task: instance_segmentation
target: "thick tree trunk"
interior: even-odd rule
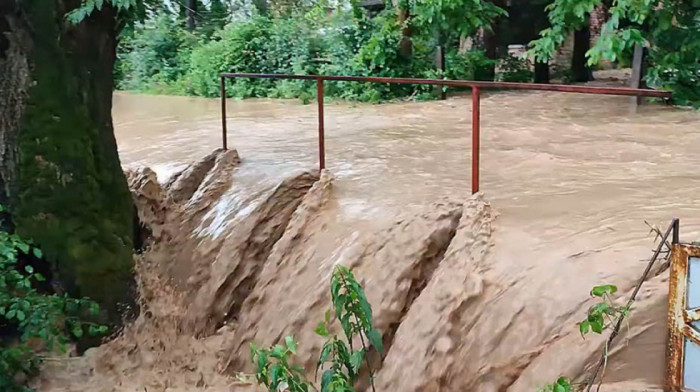
[[[187,16],[187,27],[189,31],[194,31],[196,27],[196,20],[195,20],[197,9],[197,0],[187,0],[187,8],[186,12]]]
[[[411,30],[409,24],[407,23],[410,16],[410,12],[408,8],[408,4],[406,4],[404,8],[399,8],[398,13],[398,20],[401,26],[402,26],[401,30],[400,53],[402,57],[409,59],[412,55],[413,48],[411,38]]]
[[[132,304],[133,276],[133,205],[119,161],[113,130],[111,114],[113,80],[112,75],[116,44],[116,12],[107,5],[76,27],[66,21],[65,13],[80,4],[80,0],[39,0],[3,1],[0,10],[0,139],[0,202],[8,206],[17,233],[35,241],[43,250],[64,289],[73,295],[91,297],[98,301],[113,321],[118,321],[119,306]]]
[[[576,82],[587,82],[593,80],[591,70],[587,64],[586,52],[590,49],[590,33],[588,24],[581,29],[574,32],[574,45],[572,59],[572,70],[573,80]]]
[[[486,57],[494,60],[498,59],[498,38],[495,32],[485,29],[481,29],[482,45],[485,52]],[[487,72],[486,76],[488,80],[495,80],[495,66],[490,66]]]
[[[550,81],[549,63],[545,62],[535,61],[534,68],[534,83],[548,84]]]
[[[269,8],[267,0],[253,0],[252,2],[255,8],[260,15],[267,15],[268,13],[268,8]]]

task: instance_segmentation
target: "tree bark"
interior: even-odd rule
[[[407,59],[410,59],[412,55],[412,51],[411,30],[409,24],[407,23],[410,16],[410,12],[408,8],[408,3],[402,8],[398,8],[398,21],[401,26],[401,38],[399,52],[400,50],[400,55]]]
[[[486,57],[493,60],[498,60],[498,38],[495,32],[487,29],[482,28],[480,36],[482,37],[482,44]],[[492,66],[489,66],[486,76],[488,80],[495,80],[495,65]]]
[[[545,62],[535,61],[534,70],[534,83],[548,84],[550,81],[549,63]]]
[[[187,0],[187,8],[186,12],[187,16],[187,27],[189,31],[194,31],[196,27],[196,18],[195,20],[197,9],[197,0]]]
[[[591,70],[587,64],[586,52],[590,49],[590,33],[589,26],[585,25],[584,27],[574,32],[574,45],[572,57],[572,70],[573,80],[576,82],[587,82],[593,80]]]
[[[119,322],[121,306],[133,305],[133,205],[118,156],[111,115],[113,81],[112,76],[116,45],[116,12],[107,5],[75,27],[65,20],[65,13],[80,5],[80,0],[24,0],[3,2],[0,10],[0,77],[0,201],[8,207],[17,234],[34,240],[42,249],[63,289],[75,296],[88,296],[98,301],[112,322]]]
[[[260,15],[267,15],[269,6],[268,5],[267,0],[252,0],[253,4],[257,11]]]

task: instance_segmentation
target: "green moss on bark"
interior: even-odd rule
[[[114,139],[111,116],[112,71],[116,30],[113,11],[106,9],[76,27],[68,24],[62,15],[78,2],[54,0],[27,0],[23,7],[32,27],[33,46],[30,53],[31,73],[33,84],[29,92],[18,141],[19,149],[17,184],[12,201],[12,212],[18,234],[35,240],[54,265],[60,281],[73,295],[88,296],[96,300],[116,319],[118,304],[131,304],[133,257],[133,205],[120,164]]]

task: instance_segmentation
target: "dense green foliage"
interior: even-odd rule
[[[4,335],[0,346],[0,390],[8,392],[28,391],[24,384],[27,378],[37,372],[41,359],[35,350],[39,346],[49,351],[56,349],[64,350],[70,335],[79,338],[86,332],[93,336],[106,332],[106,327],[83,321],[83,317],[90,315],[95,316],[99,311],[98,304],[86,298],[76,299],[63,295],[42,293],[35,287],[47,280],[26,260],[33,259],[41,259],[43,255],[40,249],[17,235],[0,230],[0,330],[5,335],[16,334],[14,340]]]
[[[69,14],[71,19],[78,20],[99,8],[107,1],[122,9],[140,10],[151,6],[151,13],[139,12],[142,21],[123,34],[118,75],[120,89],[209,96],[218,95],[217,73],[222,71],[360,75],[406,77],[458,77],[493,78],[493,59],[479,57],[484,44],[476,34],[479,29],[491,29],[496,21],[507,17],[507,13],[492,2],[484,0],[406,0],[385,3],[386,9],[372,16],[355,1],[341,2],[332,6],[324,0],[314,2],[266,0],[253,1],[254,7],[235,6],[233,1],[228,9],[218,0],[202,11],[201,20],[211,20],[192,34],[183,32],[184,20],[158,0],[85,0],[84,7]],[[669,1],[655,0],[581,0],[555,0],[533,3],[532,8],[547,5],[549,25],[531,45],[531,54],[543,61],[551,59],[573,31],[585,25],[594,8],[604,3],[608,8],[608,20],[597,43],[587,54],[591,66],[603,59],[628,63],[632,48],[639,43],[649,47],[649,66],[645,77],[650,86],[673,90],[675,103],[700,105],[700,38],[700,0]],[[371,101],[409,96],[424,98],[432,96],[436,91],[424,86],[394,86],[370,84],[338,83],[329,89],[328,96]],[[238,80],[229,93],[237,97],[300,97],[306,101],[314,95],[312,83],[300,81],[258,81]],[[505,57],[498,69],[503,71],[496,79],[514,81],[531,81],[532,74],[526,62]],[[435,68],[434,51],[439,44],[447,49],[446,71],[442,73]],[[476,38],[476,53],[458,53],[459,42],[469,37]],[[413,50],[407,55],[400,50],[408,38]]]
[[[596,64],[602,59],[616,61],[631,51],[635,45],[649,45],[649,66],[645,80],[652,86],[669,89],[674,92],[674,101],[680,104],[689,104],[700,106],[700,23],[700,0],[665,1],[661,0],[615,0],[609,10],[609,17],[596,43],[587,54],[590,64]],[[549,59],[564,42],[569,33],[586,22],[592,10],[604,0],[555,0],[548,8],[551,27],[542,31],[541,38],[532,42],[532,53],[541,59]]]
[[[248,18],[237,19],[208,36],[203,32],[188,33],[182,27],[182,22],[164,12],[124,32],[118,56],[118,87],[127,90],[194,95],[213,97],[219,94],[218,73],[225,72],[321,74],[397,77],[436,77],[440,74],[434,63],[435,42],[442,36],[432,32],[447,28],[452,21],[428,23],[422,15],[411,22],[419,34],[414,34],[412,55],[408,57],[401,55],[402,27],[395,8],[389,8],[372,17],[363,10],[353,9],[329,11],[327,4],[317,4],[275,18],[255,14]],[[272,97],[309,99],[316,95],[314,82],[289,80],[239,80],[229,81],[228,94],[237,97]],[[341,82],[326,85],[326,95],[355,100],[376,101],[406,96],[429,97],[435,92],[430,87],[420,86],[365,84]],[[462,55],[456,52],[459,35],[453,35],[451,49],[447,55],[446,77],[473,78],[484,79],[495,62],[486,58],[479,49]],[[491,5],[485,8],[491,11],[480,18],[472,18],[468,24],[460,27],[460,31],[472,33],[502,13]],[[429,7],[433,2],[416,2],[415,7]]]
[[[305,379],[304,370],[289,363],[292,356],[296,354],[296,344],[293,338],[289,336],[285,338],[285,345],[278,344],[270,348],[261,348],[251,345],[251,361],[256,367],[256,379],[270,391],[307,392],[312,389],[324,392],[355,392],[354,386],[359,377],[363,361],[366,365],[371,386],[374,391],[373,371],[367,356],[371,348],[381,355],[383,348],[381,334],[372,325],[372,311],[363,289],[348,268],[336,265],[331,278],[331,296],[333,309],[326,312],[324,321],[319,323],[314,332],[326,339],[317,364],[316,372],[323,369],[320,389],[315,388]],[[332,311],[341,325],[345,339],[331,333],[331,317]],[[359,341],[362,347],[353,347]]]

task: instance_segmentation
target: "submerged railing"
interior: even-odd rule
[[[671,94],[667,91],[629,88],[549,84],[474,81],[464,80],[452,80],[372,77],[304,75],[274,74],[220,73],[220,79],[222,122],[222,138],[223,148],[227,149],[226,92],[225,79],[230,78],[257,78],[282,79],[315,80],[317,84],[319,169],[325,169],[325,138],[324,115],[324,81],[340,81],[401,84],[418,84],[427,85],[471,88],[472,94],[472,194],[479,191],[480,132],[480,89],[505,89],[528,90],[591,94],[665,98],[670,98]]]

